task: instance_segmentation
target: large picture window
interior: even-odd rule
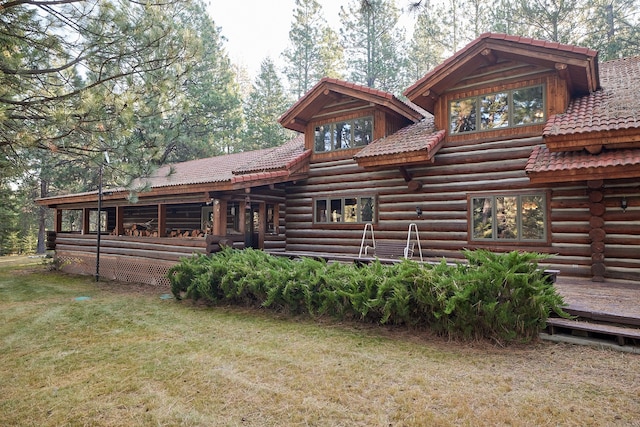
[[[375,202],[375,198],[371,196],[366,196],[362,197],[328,198],[316,199],[314,205],[314,223],[359,223],[374,222],[376,211]]]
[[[541,123],[545,121],[543,85],[536,86],[494,93],[451,101],[449,105],[450,117],[450,134],[456,134],[470,132],[492,130]]]
[[[368,145],[372,141],[373,129],[373,118],[369,116],[346,121],[331,123],[322,125],[315,128],[315,137],[314,152],[324,152]]]
[[[475,196],[470,199],[472,216],[471,223],[471,239],[477,241],[512,241],[516,242],[527,241],[546,241],[547,237],[546,216],[546,198],[544,194],[527,194],[523,195],[499,195]]]

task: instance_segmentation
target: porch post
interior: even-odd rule
[[[62,229],[62,209],[56,208],[55,209],[55,217],[54,230],[56,233],[60,233]]]
[[[213,203],[213,235],[222,236],[226,236],[226,226],[227,220],[226,216],[227,212],[227,201],[222,199],[215,199]]]
[[[167,205],[165,204],[159,204],[158,207],[158,236],[161,237],[166,237],[166,228],[167,220],[166,222]]]
[[[83,208],[82,213],[82,229],[81,233],[84,235],[89,234],[90,224],[90,219],[89,221],[90,215],[90,209],[86,208]]]
[[[122,206],[116,206],[116,220],[115,233],[118,237],[124,235],[124,207]]]

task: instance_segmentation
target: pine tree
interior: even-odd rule
[[[424,8],[419,13],[410,45],[408,64],[410,78],[415,81],[419,79],[442,61],[444,53],[444,47],[440,42],[443,38],[442,29],[439,24],[438,18],[431,10]]]
[[[324,28],[322,35],[322,40],[320,44],[319,55],[319,70],[314,80],[317,81],[324,77],[340,79],[344,79],[344,49],[340,44],[338,34],[330,27],[328,26]]]
[[[273,59],[266,57],[261,64],[260,72],[253,85],[253,90],[249,97],[245,106],[245,116],[247,124],[243,147],[244,151],[277,146],[291,138],[292,133],[281,126],[277,120],[292,104],[286,96],[284,88],[276,71]]]
[[[315,0],[295,0],[294,16],[289,33],[290,46],[283,53],[286,63],[284,71],[292,94],[297,99],[309,89],[318,81],[318,77],[321,73],[322,60],[320,52],[322,47],[324,29],[328,27],[324,18],[321,13],[323,7]]]
[[[598,50],[600,60],[609,60],[624,57],[640,55],[640,4],[635,0],[597,0],[589,2],[591,7],[585,23],[587,29],[586,44],[593,49]]]
[[[341,26],[340,30],[341,42],[345,50],[349,74],[349,79],[357,83],[395,93],[400,93],[406,86],[407,81],[404,77],[406,59],[403,53],[407,51],[404,45],[404,31],[398,27],[399,12],[393,0],[352,0],[347,8],[342,7],[340,13]]]

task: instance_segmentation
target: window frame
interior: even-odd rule
[[[361,148],[366,146],[373,142],[374,134],[374,115],[372,114],[349,119],[337,120],[329,122],[319,123],[313,126],[313,152],[317,154],[327,153],[352,149]],[[370,122],[370,140],[364,144],[359,145],[355,145],[356,128],[355,123],[358,121],[368,121]],[[336,147],[338,133],[338,128],[344,129],[347,124],[349,128],[349,135],[350,147]],[[317,150],[318,144],[318,133],[323,127],[328,127],[328,130],[321,130],[325,136],[328,132],[331,136],[331,141],[329,141],[330,149],[325,149],[321,151]],[[326,141],[323,140],[324,147],[326,148]]]
[[[377,195],[371,194],[360,194],[362,195],[321,196],[312,198],[312,223],[315,225],[338,225],[342,226],[355,225],[360,225],[368,223],[377,223],[378,205]],[[326,211],[331,211],[332,202],[340,201],[340,215],[344,215],[346,202],[351,199],[356,199],[356,221],[342,221],[344,220],[335,221],[331,220],[331,216],[324,213],[325,221],[318,220],[320,214],[318,211],[318,202],[324,202]],[[362,219],[362,210],[364,206],[363,200],[370,199],[373,206],[372,219],[364,221]]]
[[[545,83],[536,84],[520,87],[516,87],[499,91],[493,91],[472,96],[450,99],[447,104],[447,125],[448,133],[453,136],[504,130],[544,124],[547,118],[547,104],[546,87]],[[538,121],[518,124],[514,124],[514,93],[520,91],[528,90],[540,87],[542,100],[542,118]],[[503,93],[507,93],[507,125],[492,127],[483,127],[482,114],[483,116],[483,100],[492,97],[496,98]],[[469,103],[473,107],[474,129],[462,131],[454,132],[452,124],[454,120],[454,116],[452,113],[452,106],[457,103],[461,104],[470,101],[474,101],[473,104]]]
[[[468,229],[468,242],[475,244],[527,245],[548,245],[551,243],[550,216],[550,199],[549,192],[545,190],[533,190],[529,191],[507,192],[473,193],[467,195]],[[541,208],[543,216],[543,237],[539,239],[528,239],[522,237],[522,199],[525,197],[533,197],[541,197],[543,206]],[[496,199],[502,197],[517,197],[516,217],[518,237],[513,239],[501,238],[497,236],[499,228],[497,222],[496,208],[497,204]],[[474,199],[480,199],[482,198],[491,198],[492,202],[491,224],[492,234],[492,238],[476,238],[474,224]]]

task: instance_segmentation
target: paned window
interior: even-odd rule
[[[475,196],[471,198],[472,225],[471,236],[472,240],[481,241],[485,240],[496,241],[546,241],[546,211],[544,194],[527,194],[525,195],[499,195]]]
[[[536,86],[494,93],[451,101],[449,105],[450,117],[450,133],[456,134],[469,132],[491,130],[542,123],[545,119],[544,106],[543,85]]]
[[[82,209],[73,209],[71,210],[62,210],[62,217],[61,232],[77,232],[82,230],[82,216],[83,212]],[[94,230],[95,232],[95,225]]]
[[[89,233],[96,233],[98,226],[98,210],[91,210],[89,213]],[[100,218],[100,226],[101,232],[107,232],[107,222],[108,218],[107,211],[103,209],[100,213],[101,213]]]
[[[373,117],[363,117],[352,120],[332,123],[322,125],[315,128],[315,137],[314,152],[324,152],[345,149],[367,145],[372,141],[373,129]]]
[[[316,199],[314,205],[314,223],[358,223],[373,222],[375,218],[375,199],[371,196],[363,197],[331,198],[323,199]]]

